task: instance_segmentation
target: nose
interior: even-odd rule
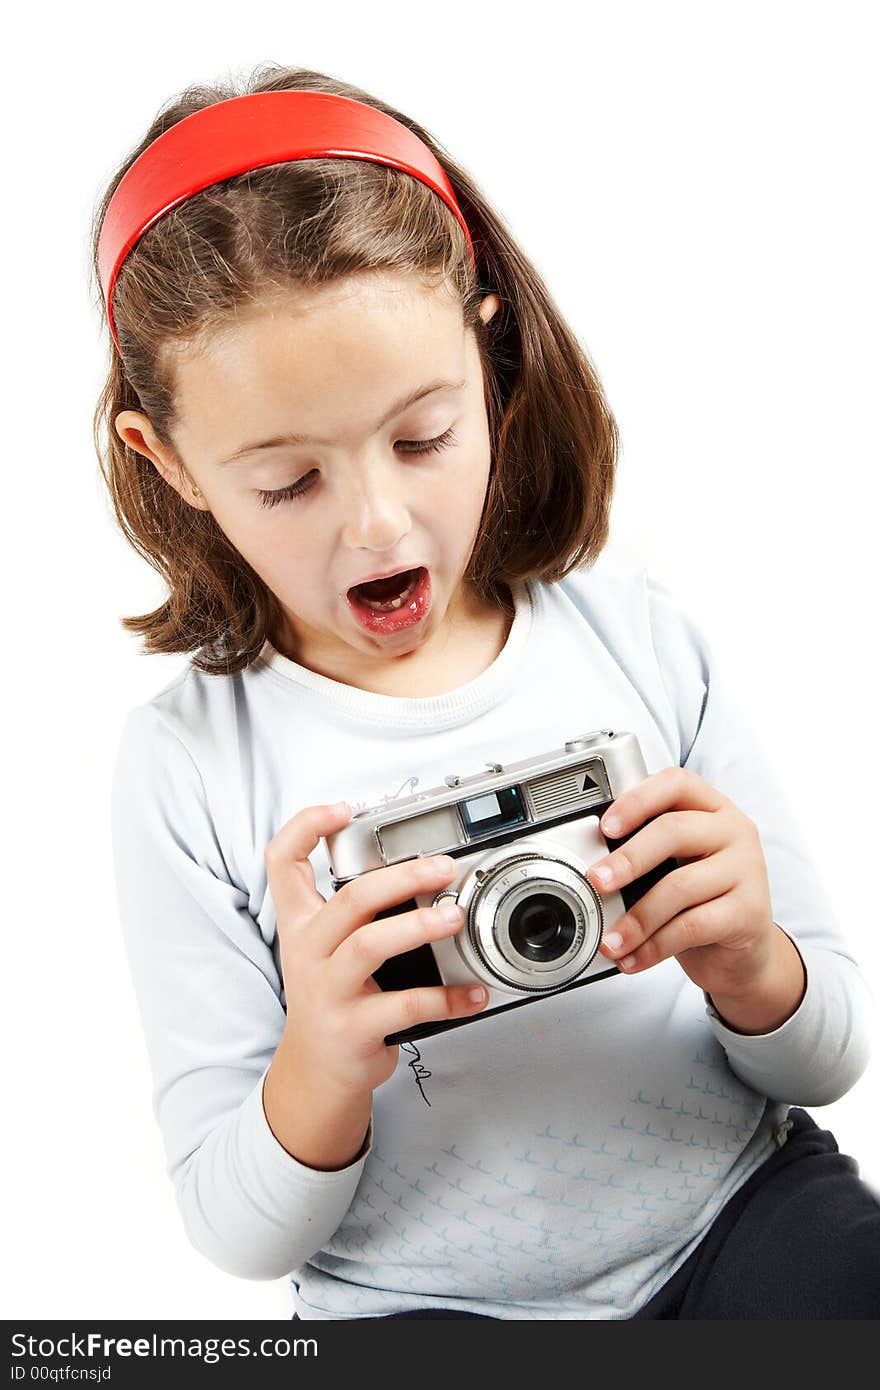
[[[341,503],[345,520],[342,533],[345,544],[350,548],[386,553],[392,558],[411,528],[411,518],[406,493],[406,485],[401,475],[402,464],[375,459],[371,463],[353,468],[346,482]]]

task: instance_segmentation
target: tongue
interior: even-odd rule
[[[385,601],[396,597],[404,591],[416,571],[409,570],[383,579],[372,581],[356,586],[354,591],[376,601]]]

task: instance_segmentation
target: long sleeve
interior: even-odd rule
[[[765,747],[733,696],[733,686],[703,634],[669,590],[645,573],[652,639],[681,747],[680,765],[691,768],[731,800],[757,824],[767,864],[774,920],[793,941],[804,963],[807,980],[805,996],[795,1013],[780,1027],[765,1035],[742,1035],[724,1025],[706,995],[707,1013],[713,1032],[725,1048],[731,1068],[747,1085],[775,1100],[800,1105],[827,1105],[844,1095],[861,1076],[869,1060],[872,1001],[868,986],[843,938],[824,887],[815,871],[801,828],[773,769]]]
[[[206,1258],[230,1274],[256,1279],[280,1278],[313,1256],[337,1229],[353,1198],[372,1140],[372,1124],[360,1156],[344,1169],[328,1173],[303,1166],[278,1143],[268,1125],[262,1103],[263,1081],[283,1032],[282,983],[270,945],[248,908],[248,894],[230,878],[195,759],[153,705],[132,709],[122,731],[111,791],[112,839],[120,919],[152,1071],[154,1112],[163,1137],[169,1173],[189,1240]]]

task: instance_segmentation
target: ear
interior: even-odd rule
[[[197,510],[209,510],[208,505],[203,496],[193,490],[195,486],[189,478],[174,452],[160,441],[148,417],[143,413],[126,409],[118,414],[114,422],[117,433],[127,446],[149,460],[169,485],[177,491],[184,501]]]
[[[489,322],[501,305],[500,299],[495,293],[486,295],[480,304],[479,313],[484,324]]]

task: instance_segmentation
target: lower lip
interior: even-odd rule
[[[431,606],[431,586],[429,570],[423,568],[415,589],[405,603],[398,608],[384,612],[374,611],[347,596],[349,608],[361,628],[372,635],[393,635],[416,626],[427,616]]]

